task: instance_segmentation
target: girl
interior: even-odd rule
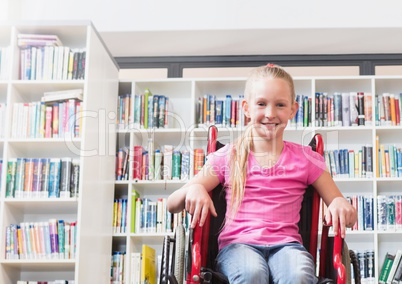
[[[192,216],[191,227],[195,227],[197,223],[202,226],[209,210],[216,217],[216,212],[208,192],[214,189],[219,183],[223,184],[226,191],[227,212],[225,218],[225,224],[218,238],[220,252],[217,258],[217,269],[227,277],[231,283],[316,283],[314,264],[311,256],[302,245],[297,225],[304,192],[310,183],[314,186],[328,207],[325,220],[333,223],[334,232],[338,232],[338,224],[340,224],[341,237],[345,236],[346,227],[351,227],[356,222],[357,216],[356,211],[342,195],[326,169],[324,158],[309,147],[282,140],[289,119],[295,116],[298,109],[292,77],[278,65],[269,64],[253,70],[246,83],[245,98],[242,104],[245,115],[249,120],[246,130],[242,134],[233,144],[229,144],[209,156],[207,162],[199,173],[184,186],[169,196],[167,204],[169,212],[179,212],[185,208]]]

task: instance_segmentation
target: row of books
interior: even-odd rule
[[[12,224],[6,227],[6,250],[6,259],[75,259],[76,249],[76,242],[77,222],[68,222],[63,220],[49,219],[49,222],[35,222],[31,223],[25,222],[18,224]]]
[[[8,75],[9,75],[7,71],[8,70],[9,54],[9,47],[0,47],[0,80],[4,80],[8,79]]]
[[[374,224],[374,201],[373,196],[369,195],[365,196],[361,195],[355,196],[348,196],[346,197],[356,210],[358,217],[357,221],[351,229],[351,230],[370,231],[374,230],[375,225]]]
[[[5,127],[4,127],[6,124],[6,104],[4,103],[0,103],[0,122],[3,127],[0,128],[0,139],[6,138],[5,137]]]
[[[112,225],[114,234],[115,233],[125,233],[127,230],[127,210],[128,212],[127,206],[127,202],[128,202],[127,198],[120,198],[114,200],[113,213]]]
[[[20,34],[19,33],[17,42],[20,49],[20,80],[69,80],[84,79],[85,71],[86,49],[73,49],[63,45],[57,35]]]
[[[63,158],[12,158],[7,163],[6,191],[5,198],[63,198],[78,197],[79,191],[79,185],[80,167],[79,160],[68,157]]]
[[[399,126],[401,117],[402,105],[402,93],[397,95],[390,93],[384,93],[381,95],[376,96],[375,106],[376,112],[375,119],[376,117],[376,125],[385,126]]]
[[[372,97],[371,93],[357,92],[334,92],[332,95],[325,92],[317,92],[315,95],[315,126],[319,127],[344,126],[369,126],[373,125],[372,112],[373,114],[372,105]]]
[[[205,153],[203,149],[199,148],[194,149],[193,158],[193,167],[190,168],[191,163],[190,159],[191,159],[190,151],[186,150],[175,150],[172,145],[164,145],[159,149],[153,150],[154,145],[152,141],[150,141],[147,148],[139,145],[134,146],[131,152],[127,147],[120,148],[116,155],[116,180],[126,180],[130,179],[139,180],[186,180],[192,174],[197,174],[201,169],[205,161]],[[131,164],[131,176],[129,176],[129,167]]]
[[[360,251],[354,250],[358,263],[360,270],[360,276],[362,280],[362,284],[364,282],[370,282],[374,281],[375,275],[375,254],[373,249],[368,249],[364,251]]]
[[[378,230],[385,231],[402,231],[402,195],[377,195],[377,208],[378,226]]]
[[[178,224],[183,224],[185,228],[189,228],[190,221],[191,217],[188,213],[184,211],[180,213],[173,214],[167,211],[166,202],[166,198],[158,198],[156,201],[149,198],[140,198],[138,192],[133,192],[132,198],[131,219],[131,233],[148,233],[152,234],[159,233],[169,233],[174,231]],[[124,220],[128,220],[126,216]],[[124,223],[122,226],[126,226]]]
[[[378,166],[378,170],[377,177],[402,177],[402,148],[394,145],[388,145],[380,144],[378,151],[378,160],[377,162]]]
[[[378,283],[383,284],[398,284],[402,283],[402,248],[397,250],[394,254],[394,252],[391,253],[387,252],[384,259],[382,266],[380,270],[379,279]]]
[[[113,253],[112,251],[111,266],[110,284],[122,284],[126,283],[125,277],[126,261],[126,252],[124,251],[114,251]]]
[[[131,283],[136,284],[140,284],[144,283],[155,284],[160,282],[158,281],[161,267],[161,256],[156,254],[156,250],[152,247],[143,243],[141,252],[135,252],[131,253]]]
[[[42,281],[30,280],[26,281],[22,280],[18,280],[16,283],[17,284],[75,284],[75,281],[73,280],[62,280],[46,281]]]
[[[51,138],[80,137],[82,126],[82,119],[81,115],[82,107],[82,102],[76,99],[69,99],[62,102],[46,103],[42,101],[26,103],[15,103],[13,106],[13,111],[11,137],[14,138]]]
[[[118,129],[137,129],[160,128],[167,128],[169,124],[169,97],[162,95],[153,95],[149,89],[146,89],[144,93],[140,94],[127,94],[119,96],[118,100],[118,110],[117,123]]]
[[[196,121],[198,124],[211,125],[215,125],[225,127],[241,127],[246,125],[248,121],[243,113],[243,109],[241,103],[245,95],[239,95],[236,97],[230,94],[226,95],[225,100],[218,100],[215,95],[205,94],[204,96],[198,98],[198,102],[196,106]]]
[[[326,162],[327,167],[331,174],[332,178],[368,178],[373,177],[373,146],[362,146],[361,150],[342,149],[336,150],[332,150],[324,151],[324,158]]]

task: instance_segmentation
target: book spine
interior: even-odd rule
[[[70,192],[71,180],[72,158],[63,158],[61,159],[60,172],[60,192],[59,194],[60,198],[70,198],[71,196]]]

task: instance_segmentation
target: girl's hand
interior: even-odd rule
[[[327,213],[326,214],[325,219],[328,224],[332,223],[335,235],[338,235],[339,226],[340,224],[341,236],[344,239],[346,231],[346,227],[352,227],[355,223],[357,219],[357,214],[355,209],[345,198],[341,197],[335,197],[328,207]]]
[[[192,216],[191,228],[194,228],[199,220],[199,226],[203,226],[207,216],[209,210],[213,216],[217,216],[217,214],[213,202],[206,189],[202,185],[198,184],[192,184],[188,189],[185,200],[185,207],[186,211],[190,213]]]

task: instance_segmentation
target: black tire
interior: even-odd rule
[[[185,254],[185,230],[182,224],[181,224],[176,227],[175,232],[175,250],[174,271],[174,275],[177,280],[178,283],[183,283],[184,279]]]
[[[159,283],[162,284],[168,284],[169,270],[170,264],[169,266],[170,250],[170,245],[171,239],[169,236],[165,236],[164,238],[162,252],[161,268],[160,273],[160,279]]]
[[[360,268],[357,256],[355,252],[356,251],[350,250],[349,253],[353,269],[354,274],[355,284],[361,284],[361,279]]]

